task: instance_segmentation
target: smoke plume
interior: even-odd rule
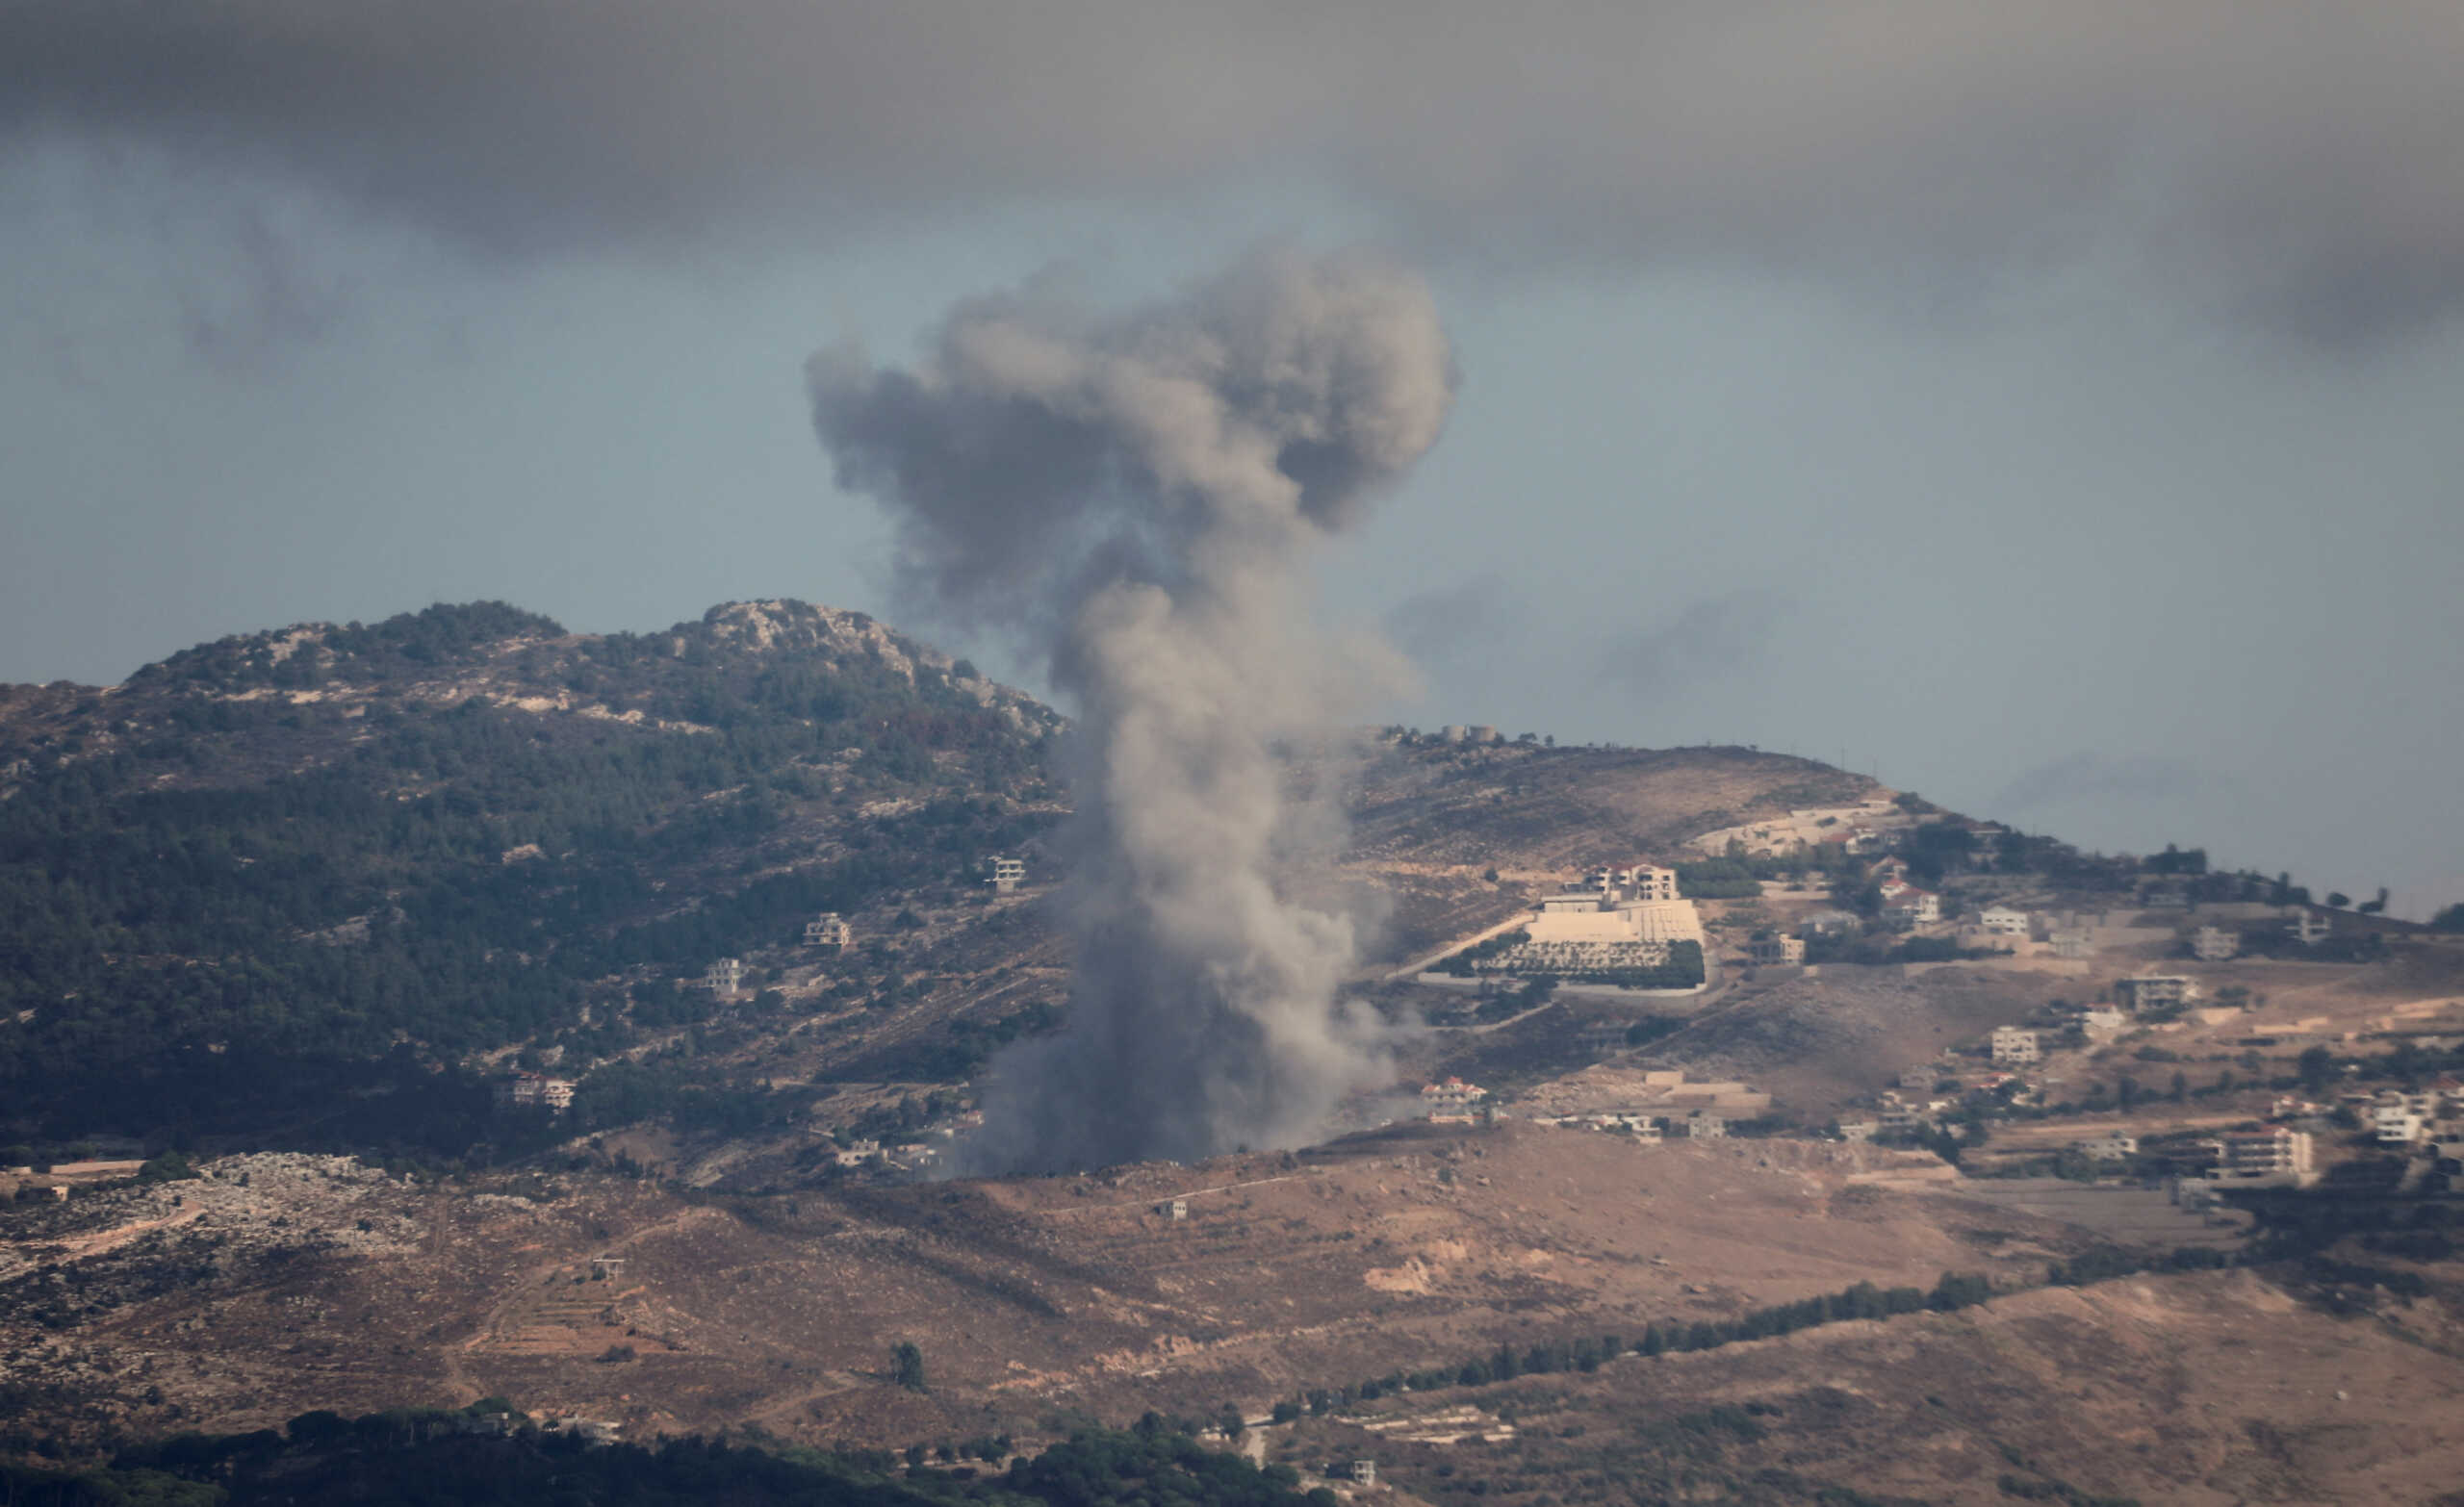
[[[825,350],[808,370],[817,429],[844,486],[873,494],[901,524],[905,581],[949,617],[1003,630],[1040,658],[1078,716],[1067,770],[1076,797],[1065,915],[1074,949],[1073,1007],[1065,1029],[1001,1060],[982,1142],[1003,1168],[1078,1165],[1299,1142],[1343,1096],[1382,1077],[1374,1031],[1338,1009],[1335,991],[1355,953],[1351,920],[1305,894],[1300,856],[1322,845],[1322,810],[1295,803],[1277,749],[1319,744],[1374,670],[1367,656],[1313,628],[1304,565],[1320,540],[1346,527],[1437,439],[1452,398],[1451,358],[1429,294],[1420,279],[1380,258],[1266,252],[1175,300],[1123,315],[1094,316],[1043,288],[960,304],[914,370],[876,370],[856,350]]]

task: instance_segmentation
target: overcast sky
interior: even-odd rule
[[[1960,807],[2112,850],[2179,842],[2355,894],[2391,884],[2400,914],[2464,895],[2454,756],[2464,730],[2464,32],[2446,4],[1722,4],[838,5],[801,0],[0,0],[0,678],[106,681],[198,639],[307,619],[370,619],[441,600],[502,597],[586,629],[652,628],[731,599],[787,594],[898,617],[881,520],[832,486],[800,375],[814,349],[849,334],[900,358],[955,299],[1050,274],[1107,303],[1168,290],[1263,241],[1379,243],[1435,283],[1462,372],[1451,427],[1418,473],[1323,564],[1327,615],[1386,629],[1424,668],[1426,697],[1383,715],[1642,744],[1735,740],[1840,761]]]

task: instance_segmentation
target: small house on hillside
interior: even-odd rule
[[[2240,933],[2215,925],[2200,926],[2191,936],[2190,945],[2193,955],[2202,961],[2220,961],[2230,959],[2239,954],[2241,947]]]
[[[543,1108],[560,1113],[571,1105],[576,1089],[574,1082],[532,1072],[517,1072],[496,1082],[492,1091],[494,1104],[500,1110]]]
[[[2138,1155],[2139,1145],[2137,1138],[2123,1132],[2117,1130],[2101,1137],[2086,1138],[2074,1143],[2074,1149],[2092,1161],[2126,1161]]]
[[[2035,1032],[2013,1026],[1995,1028],[1990,1036],[1991,1060],[1998,1064],[2021,1065],[2035,1063],[2041,1060],[2041,1042]]]
[[[1941,919],[1939,897],[1934,892],[1899,881],[1882,886],[1884,918],[1894,928],[1904,930],[1916,926],[1936,923]]]
[[[2161,975],[2143,975],[2118,980],[2113,984],[2116,1000],[2124,1009],[2143,1013],[2153,1009],[2183,1007],[2197,995],[2195,981],[2186,976]]]
[[[1801,965],[1805,961],[1806,944],[1804,938],[1767,933],[1749,940],[1747,950],[1749,961],[1757,966]]]

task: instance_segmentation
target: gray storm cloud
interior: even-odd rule
[[[1452,399],[1451,357],[1427,289],[1412,274],[1374,257],[1263,252],[1172,302],[1126,314],[1093,315],[1041,290],[960,304],[913,370],[878,370],[852,348],[823,351],[808,369],[816,427],[844,486],[875,496],[900,524],[907,585],[945,615],[1002,629],[1041,659],[1077,714],[1066,769],[1076,794],[1065,914],[1073,946],[1072,1011],[1062,1033],[1014,1049],[998,1062],[982,1145],[994,1168],[1052,1168],[1305,1140],[1346,1093],[1379,1083],[1384,1069],[1373,1028],[1339,1009],[1335,992],[1355,954],[1351,920],[1312,891],[1306,856],[1323,851],[1323,805],[1293,795],[1282,750],[1322,746],[1338,714],[1369,691],[1375,662],[1314,629],[1304,566],[1319,542],[1347,525],[1436,441]]]
[[[15,139],[140,141],[286,174],[475,244],[529,251],[704,238],[751,217],[849,226],[1013,197],[1147,197],[1296,174],[1331,186],[1435,251],[1490,259],[1744,261],[1775,269],[1941,289],[2079,255],[2125,254],[2193,297],[2326,340],[2401,330],[2464,297],[2464,36],[2451,0],[2366,0],[2344,6],[2099,0],[1878,0],[1480,4],[1466,0],[1336,0],[1317,6],[1194,6],[1084,0],[1031,6],[710,0],[0,0],[0,131]]]

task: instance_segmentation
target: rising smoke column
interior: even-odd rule
[[[1348,526],[1437,439],[1452,398],[1452,362],[1428,290],[1411,273],[1378,257],[1264,252],[1175,299],[1122,315],[1092,315],[1043,288],[962,303],[947,317],[930,355],[911,370],[879,370],[846,347],[822,352],[808,370],[817,429],[844,486],[873,494],[900,523],[903,581],[945,616],[1008,632],[1042,659],[1078,717],[1066,767],[1076,799],[1065,915],[1074,949],[1073,1008],[1062,1033],[1015,1047],[998,1062],[982,1145],[994,1167],[1046,1169],[1304,1140],[1341,1096],[1384,1075],[1373,1030],[1338,1009],[1335,991],[1355,952],[1351,920],[1296,895],[1295,860],[1321,816],[1293,806],[1275,749],[1320,741],[1362,687],[1362,657],[1312,626],[1305,565],[1319,541]]]

